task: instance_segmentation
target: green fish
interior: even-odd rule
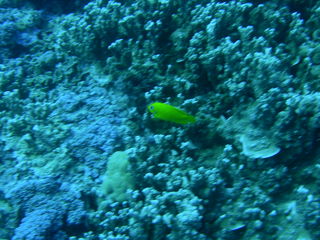
[[[176,123],[181,124],[183,124],[194,123],[197,119],[193,116],[175,107],[168,104],[157,102],[156,102],[149,105],[148,106],[148,110],[153,114],[154,118]]]

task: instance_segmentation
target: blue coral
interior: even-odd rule
[[[19,209],[21,217],[19,225],[16,229],[13,239],[25,239],[29,240],[54,239],[56,234],[64,234],[62,228],[64,226],[79,226],[85,224],[85,218],[84,203],[80,200],[80,196],[69,187],[64,186],[68,184],[62,184],[54,178],[48,178],[46,179],[23,181],[9,191],[8,192],[6,197],[12,201]]]
[[[14,240],[18,240],[22,239],[31,240],[55,239],[55,235],[60,228],[63,224],[63,216],[60,211],[53,209],[38,209],[40,210],[35,210],[26,214],[26,215],[22,220],[18,228],[16,228],[14,237],[13,238]]]

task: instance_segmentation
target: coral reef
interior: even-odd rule
[[[320,2],[315,0],[302,1],[292,0],[251,1],[179,0],[86,0],[68,1],[54,0],[49,3],[37,0],[0,0],[0,235],[0,239],[29,240],[172,240],[181,239],[229,240],[238,239],[316,240],[320,238],[320,194],[318,188],[320,181],[320,124]],[[196,118],[184,125],[153,119],[146,107],[156,101],[179,107]]]

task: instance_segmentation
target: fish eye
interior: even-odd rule
[[[150,110],[154,110],[154,107],[152,106],[150,106]]]

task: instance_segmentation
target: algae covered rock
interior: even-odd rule
[[[134,181],[132,176],[128,168],[130,164],[129,162],[129,158],[127,153],[123,151],[117,151],[111,155],[108,161],[107,169],[104,178],[102,185],[102,189],[103,193],[109,196],[114,200],[119,201],[123,201],[127,199],[126,192],[128,189],[132,189],[134,185]]]
[[[280,148],[275,145],[274,144],[274,143],[267,138],[263,136],[255,136],[247,134],[242,134],[239,139],[242,144],[243,149],[242,153],[249,157],[254,158],[268,158],[273,156],[280,152]]]

